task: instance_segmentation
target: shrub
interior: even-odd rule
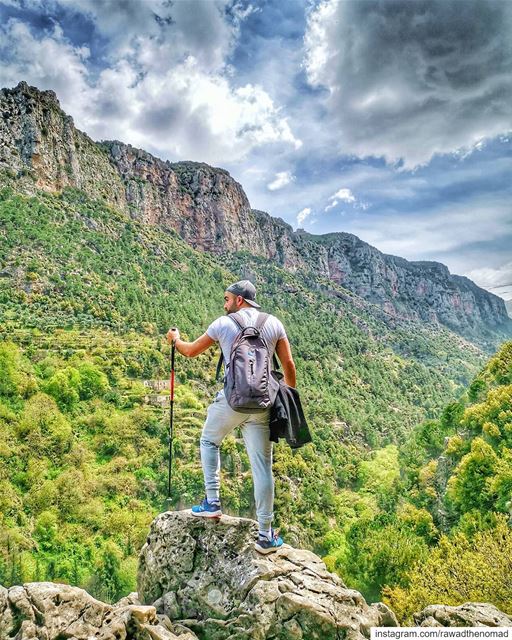
[[[16,428],[17,436],[24,441],[32,456],[38,457],[45,456],[60,456],[69,450],[72,438],[72,430],[70,424],[66,418],[59,410],[53,398],[43,393],[38,393],[29,399],[26,403]]]

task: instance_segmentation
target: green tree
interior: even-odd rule
[[[125,595],[126,584],[123,580],[123,576],[121,570],[122,554],[118,546],[111,541],[107,541],[102,548],[95,570],[90,587],[91,593],[100,600],[104,600],[111,603],[115,602]]]
[[[18,423],[15,428],[18,437],[24,441],[31,456],[37,457],[42,456],[59,456],[68,451],[71,445],[72,435],[71,425],[64,415],[60,412],[53,398],[43,393],[37,393],[26,402]]]
[[[428,558],[420,560],[410,572],[408,578],[409,584],[384,589],[384,600],[396,613],[402,624],[413,624],[412,614],[433,603],[442,603],[448,605],[457,605],[467,602],[490,602],[508,614],[512,614],[512,583],[510,579],[512,572],[512,532],[507,523],[506,517],[501,515],[497,519],[496,527],[477,533],[472,541],[460,532],[451,537],[442,535],[438,547],[432,551]]]
[[[107,376],[95,365],[85,362],[78,367],[79,379],[78,389],[80,398],[86,400],[96,397],[101,397],[109,391],[110,387]]]
[[[80,397],[79,392],[81,381],[79,371],[73,367],[66,367],[64,370],[58,371],[52,376],[44,386],[45,392],[54,398],[61,409],[66,410],[72,409],[78,402]]]
[[[386,523],[388,517],[382,516],[369,522],[358,522],[351,527],[347,534],[347,541],[348,549],[344,566],[336,567],[349,585],[362,591],[365,596],[371,601],[376,601],[380,599],[381,590],[384,585],[405,585],[407,581],[407,572],[419,561],[425,560],[428,556],[428,547],[424,539],[416,534],[411,528],[396,521]]]
[[[474,508],[484,510],[492,508],[495,497],[492,491],[491,479],[495,473],[498,459],[492,447],[481,438],[477,437],[472,442],[470,452],[464,456],[454,472],[448,483],[447,497],[456,507],[461,514]]]
[[[0,396],[21,396],[26,397],[33,393],[37,390],[37,384],[34,377],[31,374],[29,365],[22,356],[19,348],[14,344],[10,342],[0,342]]]

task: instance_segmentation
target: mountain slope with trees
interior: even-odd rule
[[[192,247],[218,255],[246,250],[293,273],[310,273],[312,278],[326,279],[345,288],[400,320],[417,320],[434,326],[440,324],[477,343],[489,353],[512,333],[512,322],[508,316],[502,299],[479,287],[469,279],[451,274],[446,266],[435,262],[410,262],[402,258],[386,255],[349,233],[334,233],[317,236],[293,229],[282,220],[252,209],[243,188],[225,170],[196,162],[170,162],[161,160],[144,151],[118,141],[96,143],[74,127],[72,118],[63,112],[54,91],[41,91],[21,81],[14,89],[0,89],[0,169],[5,177],[15,178],[17,189],[31,194],[42,188],[49,192],[58,192],[67,187],[77,188],[93,199],[97,199],[147,226],[175,232]]]
[[[512,610],[512,591],[510,583],[512,568],[512,372],[512,342],[507,342],[488,362],[458,400],[447,405],[438,419],[427,421],[417,426],[402,445],[378,450],[359,466],[359,514],[349,511],[344,527],[330,532],[325,538],[328,565],[371,599],[383,598],[397,614],[402,623],[412,623],[412,615],[432,603],[456,605],[471,601],[490,602],[510,614]]]
[[[284,535],[293,543],[321,550],[351,510],[354,518],[374,510],[374,503],[359,495],[362,469],[372,447],[396,447],[424,417],[435,417],[446,402],[458,394],[483,360],[479,348],[445,329],[397,320],[333,282],[290,273],[267,261],[247,254],[232,255],[227,262],[192,249],[175,234],[145,225],[76,190],[66,189],[60,194],[21,195],[11,186],[0,191],[0,314],[0,383],[1,583],[6,585],[29,580],[55,580],[83,586],[96,596],[112,600],[133,588],[137,553],[152,517],[165,507],[168,414],[143,384],[147,380],[166,380],[169,368],[165,330],[175,323],[187,338],[196,338],[221,311],[225,284],[248,274],[256,281],[260,302],[285,322],[297,363],[299,380],[315,442],[294,453],[280,442],[275,453],[276,513]],[[206,406],[215,386],[213,379],[218,351],[212,351],[192,361],[178,356],[178,375],[174,480],[171,507],[185,507],[198,499],[204,491],[197,444]],[[252,514],[252,484],[248,460],[238,432],[223,442],[223,499],[227,512],[246,516]]]

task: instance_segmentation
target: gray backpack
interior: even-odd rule
[[[267,342],[261,334],[261,330],[267,319],[269,314],[259,312],[255,326],[245,324],[245,317],[239,313],[228,314],[239,328],[239,332],[235,338],[231,349],[230,360],[226,367],[226,372],[224,380],[224,388],[226,400],[233,410],[242,413],[256,413],[264,411],[273,405],[279,388],[279,382],[272,374],[272,363]],[[221,354],[217,371],[218,377],[223,358]]]

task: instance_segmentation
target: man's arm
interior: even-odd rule
[[[282,338],[278,340],[276,347],[276,353],[282,366],[284,375],[284,380],[287,385],[291,387],[296,387],[296,368],[293,359],[289,342],[287,338]]]
[[[178,330],[174,330],[170,329],[167,334],[167,339],[170,344],[174,338],[175,339],[176,348],[179,353],[187,357],[196,357],[205,351],[216,342],[213,339],[205,333],[194,341],[192,342],[187,342],[180,339]]]

